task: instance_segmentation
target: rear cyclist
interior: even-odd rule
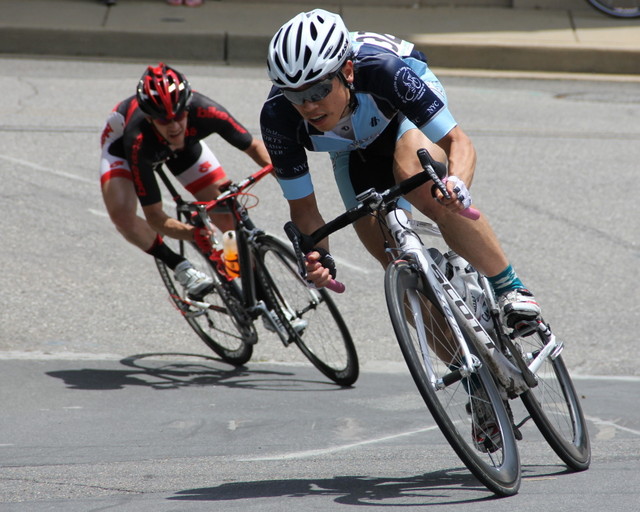
[[[430,184],[420,187],[401,199],[400,206],[410,211],[411,204],[437,223],[448,246],[487,276],[499,298],[505,324],[511,325],[520,318],[536,318],[540,313],[539,306],[513,270],[485,216],[474,222],[456,213],[472,203],[467,187],[471,185],[476,165],[476,152],[470,139],[455,121],[448,108],[444,89],[427,65],[425,56],[409,43],[390,36],[363,32],[349,33],[340,16],[320,9],[298,15],[282,26],[270,42],[268,53],[268,72],[274,87],[262,109],[261,122],[262,135],[273,162],[276,175],[289,205],[292,220],[307,234],[325,224],[317,205],[306,154],[306,150],[329,152],[336,180],[345,206],[350,208],[356,205],[356,194],[373,187],[380,191],[423,170],[415,152],[424,146],[436,160],[448,165],[447,187],[452,197],[448,201],[438,192],[437,199],[432,198]],[[329,252],[328,240],[324,240],[307,258],[308,279],[318,286],[325,286],[335,274],[335,266]],[[381,231],[372,217],[365,217],[354,224],[357,234],[368,251],[384,266],[389,265]]]
[[[205,250],[209,249],[209,232],[181,222],[165,213],[162,207],[161,194],[154,170],[164,164],[185,188],[200,201],[211,201],[219,195],[221,183],[226,182],[226,174],[214,154],[202,139],[214,133],[221,135],[226,141],[247,154],[261,167],[271,163],[263,142],[255,138],[224,107],[207,97],[192,90],[185,76],[172,68],[161,63],[155,67],[149,66],[138,83],[136,94],[120,102],[109,115],[101,139],[102,152],[100,170],[103,199],[112,222],[125,239],[147,253],[161,260],[175,272],[176,278],[190,295],[199,297],[213,285],[211,278],[192,267],[191,263],[165,245],[162,236],[197,242]],[[223,231],[233,228],[232,218],[226,213],[213,213],[212,220]],[[142,207],[145,219],[136,214],[138,201]]]

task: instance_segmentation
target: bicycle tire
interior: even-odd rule
[[[558,456],[574,471],[582,471],[589,468],[591,457],[589,435],[579,399],[561,355],[554,358],[548,357],[536,374],[538,385],[522,394],[521,398],[531,417],[545,439]],[[528,336],[515,338],[514,343],[523,354],[533,354],[545,344],[538,332]]]
[[[601,12],[616,18],[633,18],[640,17],[640,0],[586,0],[590,5]]]
[[[460,359],[459,349],[451,349],[451,328],[435,298],[434,292],[415,266],[401,259],[389,265],[385,274],[385,295],[393,327],[403,355],[414,381],[435,421],[451,446],[462,461],[475,477],[490,490],[501,496],[511,496],[518,492],[521,481],[520,459],[510,417],[486,365],[481,365],[478,372],[469,377],[439,389],[432,383],[428,375],[431,370],[437,380],[450,373]],[[441,353],[437,357],[432,347],[425,350],[421,348],[416,329],[408,317],[415,318],[409,307],[405,306],[411,298],[418,299],[423,319],[421,323],[430,346],[438,344]],[[489,407],[496,430],[493,443],[478,443],[476,435],[482,431],[475,413],[479,407]],[[473,391],[469,390],[472,377],[474,381]],[[469,343],[471,352],[475,353],[473,345]],[[479,397],[484,395],[484,401]]]
[[[350,386],[357,380],[359,373],[359,364],[356,350],[350,333],[334,301],[325,289],[310,289],[299,275],[294,254],[290,247],[270,235],[262,235],[257,241],[254,249],[259,269],[258,275],[265,295],[264,299],[269,309],[273,309],[289,334],[289,342],[295,343],[306,357],[317,369],[334,382],[342,386]],[[303,319],[307,325],[297,331],[290,323],[296,319]]]
[[[196,248],[193,244],[165,238],[165,242],[175,251],[190,261],[195,268],[211,276],[214,282],[214,290],[202,299],[213,305],[215,309],[204,310],[190,306],[183,300],[184,290],[174,277],[174,273],[162,261],[155,259],[158,270],[174,304],[184,317],[187,322],[207,346],[229,364],[240,366],[247,362],[253,354],[253,346],[257,340],[257,333],[251,320],[245,312],[241,302],[237,284],[233,281],[228,281],[217,273],[211,261]]]

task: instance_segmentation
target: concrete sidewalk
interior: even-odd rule
[[[280,26],[297,13],[311,8],[309,2],[301,3],[266,1],[207,1],[199,8],[171,7],[162,0],[122,0],[110,7],[97,0],[0,0],[0,53],[10,54],[195,61],[226,62],[233,64],[264,64],[268,41]],[[411,41],[428,56],[432,67],[448,68],[626,74],[640,74],[640,19],[625,20],[609,18],[581,3],[569,2],[571,9],[518,9],[502,7],[376,7],[317,1],[315,5],[341,12],[349,29],[391,33]]]

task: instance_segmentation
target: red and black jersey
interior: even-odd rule
[[[238,121],[221,105],[198,92],[194,92],[188,107],[188,118],[184,149],[176,151],[170,148],[167,142],[154,128],[139,108],[135,96],[130,97],[118,104],[112,114],[121,117],[123,129],[122,136],[112,141],[107,149],[110,154],[116,157],[125,159],[129,165],[137,194],[143,207],[161,201],[161,195],[154,171],[159,166],[164,163],[174,175],[178,176],[198,160],[202,151],[201,140],[212,134],[216,133],[233,146],[243,151],[251,145],[253,138],[246,128]]]

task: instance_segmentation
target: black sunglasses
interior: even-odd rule
[[[302,105],[306,102],[317,102],[323,99],[332,91],[333,85],[333,79],[337,76],[337,72],[331,74],[326,78],[315,83],[301,91],[289,89],[282,89],[283,94],[287,100],[296,105]]]
[[[170,124],[175,121],[176,122],[182,122],[188,114],[187,110],[183,110],[181,113],[176,115],[172,118],[171,119],[167,118],[153,118],[154,121],[163,126],[169,125]]]

